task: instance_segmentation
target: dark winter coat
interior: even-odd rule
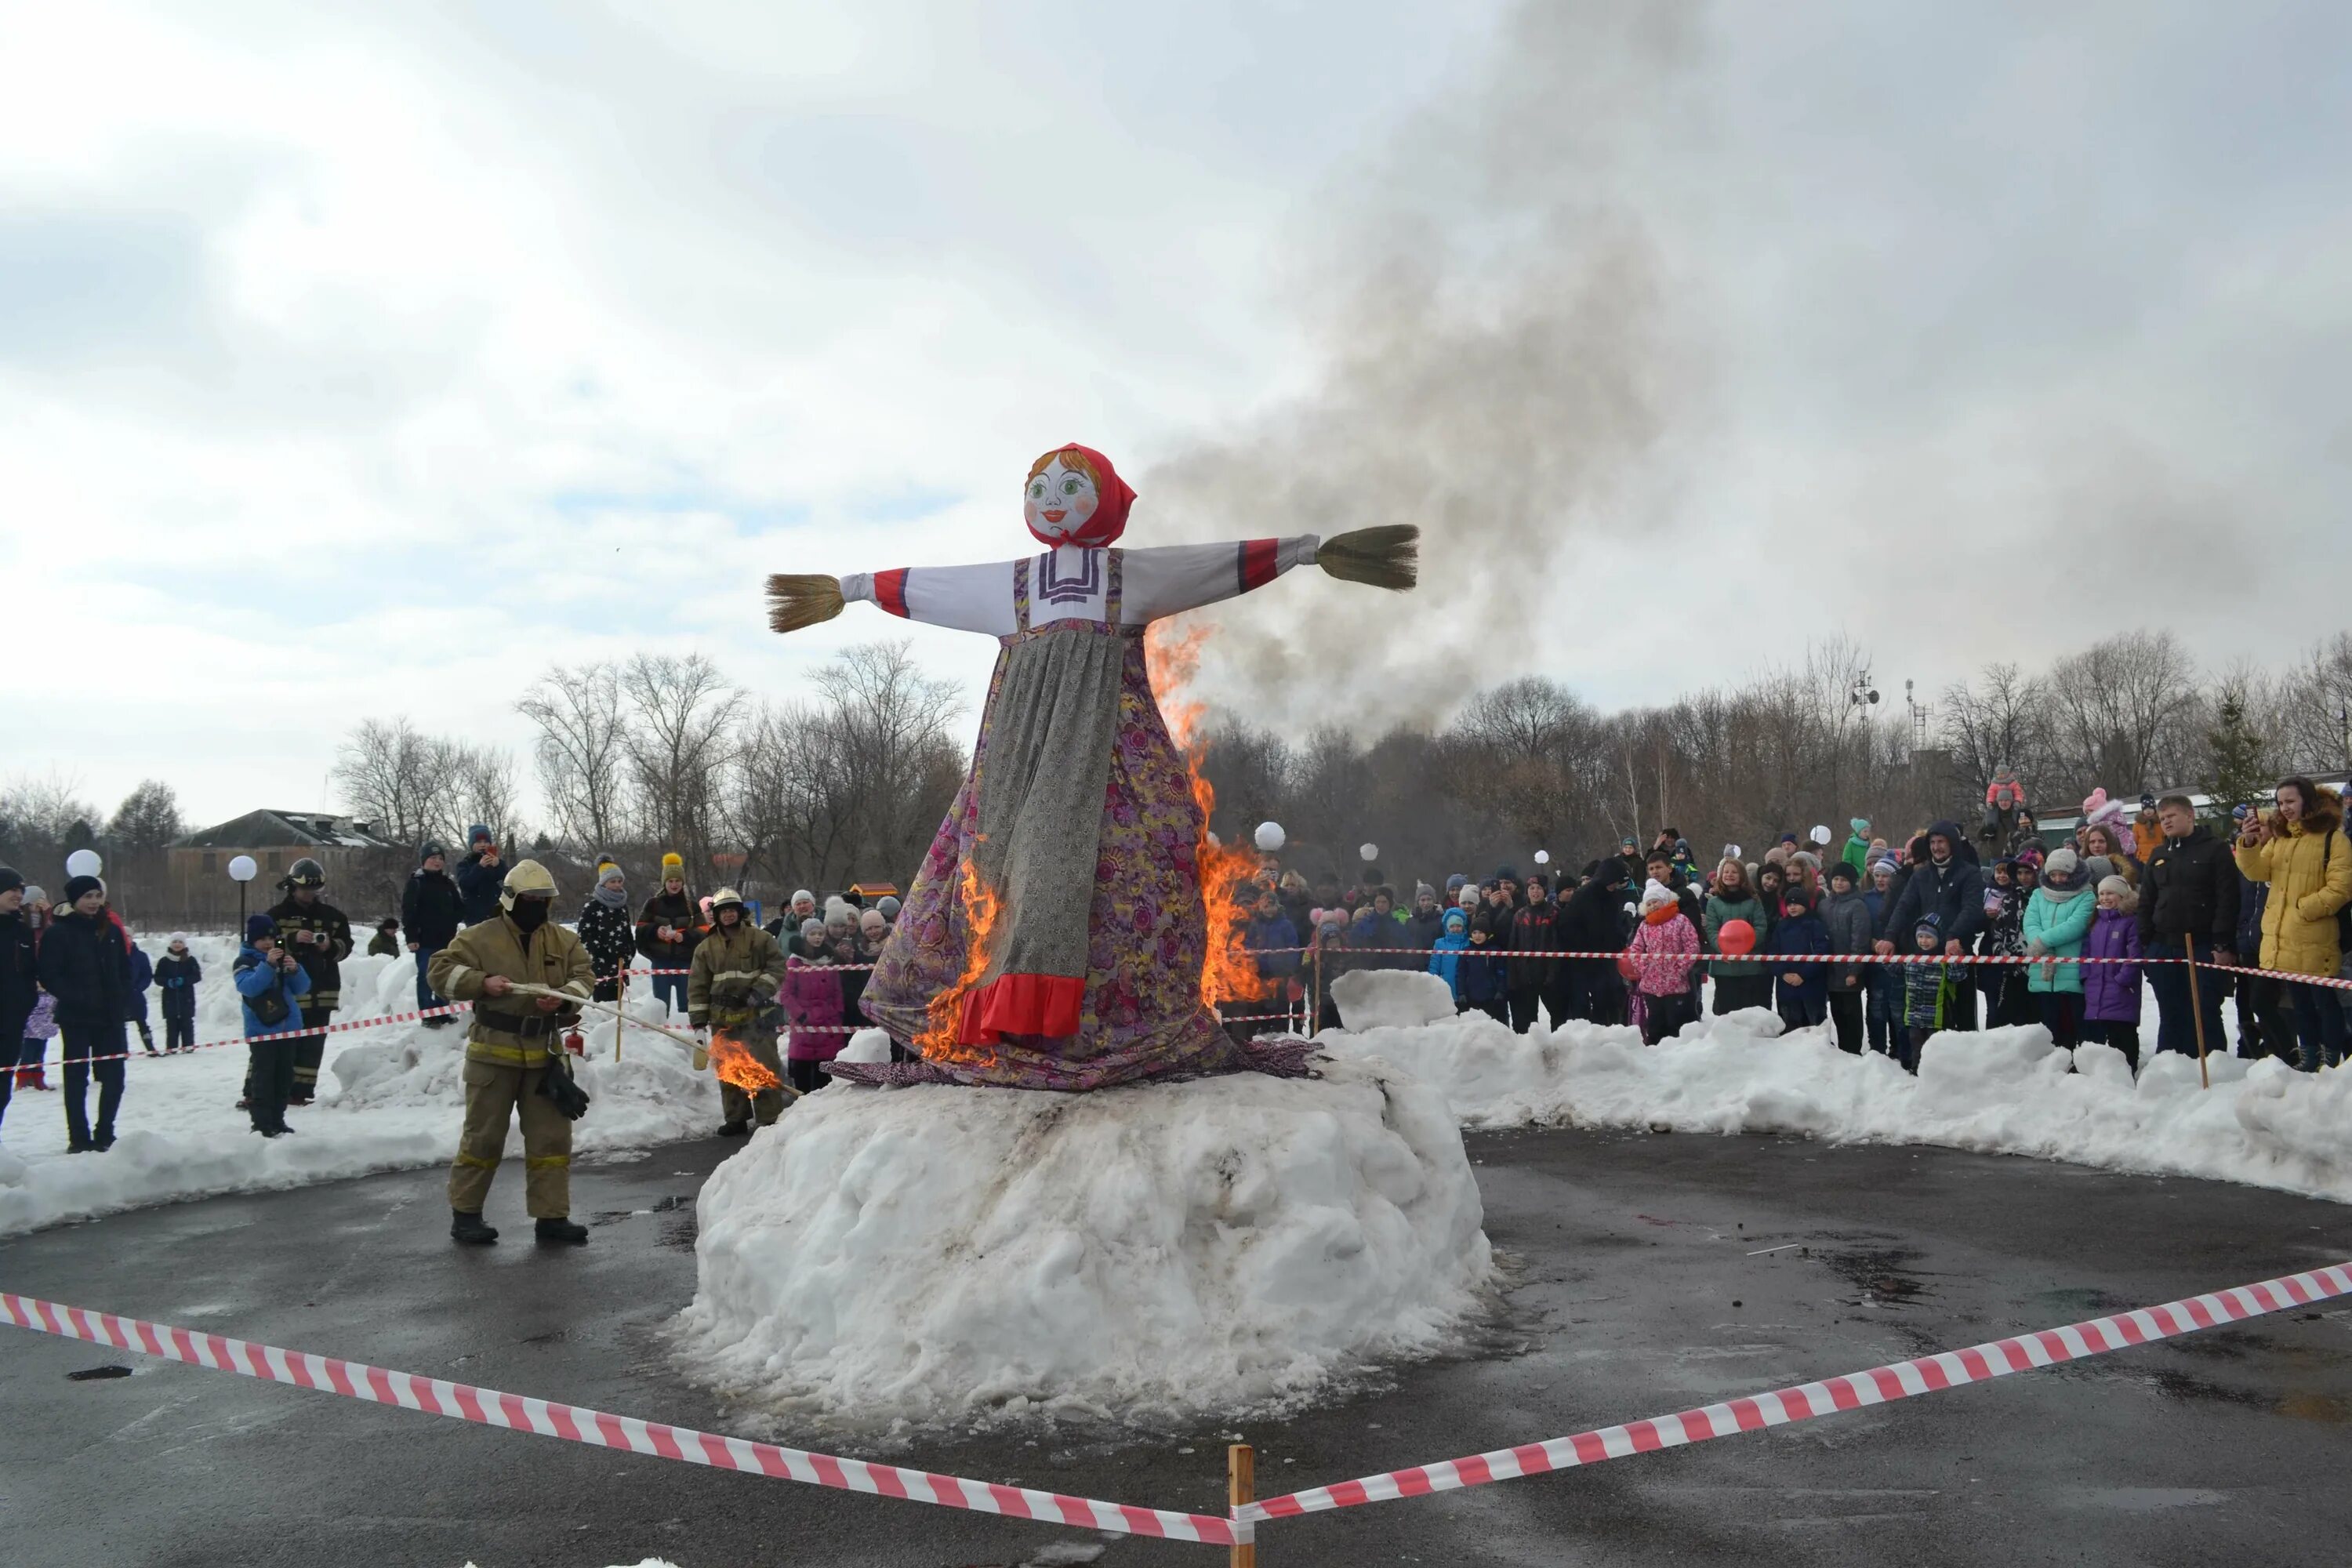
[[[0,914],[0,1049],[16,1047],[23,1034],[23,1025],[37,1002],[38,962],[37,933],[22,910]]]
[[[55,1016],[60,1028],[113,1028],[124,1022],[131,970],[123,929],[105,911],[94,918],[70,910],[54,921],[41,940],[39,951],[39,984],[56,998]]]
[[[2226,948],[2237,943],[2242,879],[2232,858],[2231,847],[2200,824],[2184,839],[2166,839],[2151,852],[2139,880],[2138,933],[2143,945],[2158,941],[2179,942],[2192,934]]]
[[[1282,981],[1299,973],[1301,954],[1288,950],[1301,946],[1297,931],[1286,917],[1279,913],[1269,919],[1253,915],[1244,930],[1244,947],[1252,953],[1261,981]]]
[[[193,956],[176,957],[168,954],[153,965],[153,982],[162,991],[162,1012],[166,1020],[193,1020],[195,1009],[196,989],[202,978],[201,965]]]
[[[2135,916],[2102,908],[2096,913],[2082,951],[2084,957],[2126,960],[2130,963],[2100,963],[2083,965],[2084,1005],[2083,1017],[2091,1021],[2137,1024],[2142,1013],[2140,965],[2145,952]]]
[[[1874,927],[1866,895],[1857,891],[1842,894],[1831,893],[1821,905],[1820,918],[1831,939],[1831,952],[1840,953],[1864,953],[1870,951],[1874,939]],[[1837,993],[1854,993],[1865,988],[1868,967],[1831,965],[1827,990]]]
[[[412,873],[403,895],[402,923],[408,941],[417,943],[420,951],[438,949],[452,941],[464,921],[464,899],[456,881],[445,871],[433,871],[420,868]]]
[[[689,969],[694,951],[703,937],[698,927],[700,912],[693,899],[684,891],[673,895],[665,889],[647,900],[639,914],[635,933],[636,949],[656,969]],[[663,941],[656,933],[665,927],[680,932],[677,941]]]
[[[1622,860],[1613,858],[1601,862],[1595,879],[1578,887],[1567,899],[1558,926],[1562,947],[1572,951],[1617,952],[1623,950],[1626,937],[1622,906],[1626,899]]]
[[[1931,834],[1948,837],[1956,847],[1949,860],[1939,864],[1931,859],[1913,868],[1895,902],[1887,922],[1889,937],[1903,950],[1905,940],[1921,919],[1934,915],[1946,942],[1958,941],[1965,952],[1985,922],[1983,873],[1956,825],[1940,821],[1930,829]]]
[[[1444,931],[1445,909],[1435,907],[1424,913],[1416,907],[1407,917],[1402,928],[1402,939],[1399,944],[1423,953],[1433,952]],[[1425,960],[1410,957],[1402,966],[1419,969],[1423,966]]]
[[[299,1031],[303,1025],[302,1014],[306,1001],[314,1007],[319,1005],[310,996],[310,984],[307,971],[299,964],[289,974],[265,962],[257,948],[242,947],[233,968],[233,982],[242,999],[244,1029],[247,1037]],[[285,1001],[287,1012],[277,1024],[265,1024],[254,1009],[255,1001],[274,992]]]
[[[1777,1000],[1798,1001],[1809,1006],[1824,1004],[1829,986],[1829,965],[1820,962],[1800,963],[1784,962],[1796,957],[1813,958],[1837,952],[1830,930],[1820,915],[1808,909],[1797,908],[1775,922],[1769,938],[1759,948],[1778,959],[1771,966]],[[1793,986],[1786,977],[1792,973],[1801,977]]]
[[[576,932],[589,954],[593,972],[599,980],[612,980],[636,951],[634,929],[625,905],[605,904],[592,896],[582,907],[576,924]]]
[[[278,943],[295,955],[310,981],[305,1005],[313,1010],[332,1010],[340,1005],[340,963],[353,952],[353,941],[348,917],[320,898],[305,908],[290,894],[268,912],[278,926]],[[307,944],[297,941],[296,932],[308,931],[315,939]]]
[[[1553,984],[1563,961],[1553,957],[1519,957],[1524,952],[1555,952],[1563,947],[1559,935],[1560,906],[1549,899],[1540,903],[1531,902],[1516,911],[1512,921],[1508,983],[1511,991],[1523,993],[1541,989]]]
[[[461,898],[463,923],[469,927],[496,918],[500,914],[499,899],[507,867],[483,865],[480,851],[469,851],[461,860],[455,872],[455,880]]]
[[[1506,994],[1507,961],[1499,949],[1494,933],[1500,910],[1483,909],[1472,916],[1471,934],[1484,931],[1488,936],[1484,945],[1474,942],[1459,960],[1455,981],[1458,1000],[1480,1006],[1500,1000]]]
[[[149,955],[133,942],[127,952],[129,990],[125,999],[123,1022],[145,1023],[149,1016],[147,992],[153,983],[153,964]]]
[[[397,957],[402,950],[397,934],[379,927],[373,935],[366,950],[369,956]]]

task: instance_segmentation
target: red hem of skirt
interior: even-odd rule
[[[1085,978],[1007,973],[967,995],[962,1012],[960,1043],[965,1045],[994,1045],[1007,1034],[1056,1038],[1075,1036],[1079,1030],[1086,982]]]

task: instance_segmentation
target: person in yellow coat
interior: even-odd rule
[[[497,916],[467,928],[432,956],[428,982],[442,997],[474,1004],[467,1041],[465,1115],[460,1142],[448,1184],[454,1241],[480,1246],[497,1241],[498,1232],[483,1221],[482,1210],[504,1149],[510,1121],[519,1115],[525,1148],[527,1207],[541,1242],[585,1243],[588,1232],[568,1217],[572,1121],[540,1089],[548,1072],[569,1071],[558,1058],[564,1033],[580,1016],[580,1008],[555,997],[518,994],[513,986],[530,983],[587,999],[593,989],[593,963],[580,939],[550,919],[557,885],[540,863],[525,858],[504,874]]]
[[[2262,921],[2261,967],[2294,973],[2336,978],[2342,958],[2338,915],[2352,900],[2352,846],[2343,831],[2341,801],[2309,779],[2298,775],[2277,785],[2273,813],[2250,817],[2233,849],[2236,864],[2247,879],[2270,885]],[[2346,1025],[2343,1008],[2335,989],[2286,982],[2294,1010],[2303,1071],[2340,1065],[2344,1058]]]

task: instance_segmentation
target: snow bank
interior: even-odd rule
[[[1422,1026],[1324,1033],[1317,1044],[1338,1059],[1396,1066],[1440,1091],[1463,1124],[1663,1127],[1683,1131],[1802,1133],[1832,1140],[1926,1144],[2044,1158],[2126,1172],[2217,1178],[2352,1203],[2352,1070],[2305,1076],[2274,1060],[2209,1057],[2213,1089],[2200,1090],[2196,1060],[2174,1053],[2146,1056],[2137,1082],[2121,1054],[2103,1045],[2060,1050],[2039,1026],[1933,1036],[1915,1079],[1885,1057],[1841,1053],[1824,1028],[1780,1036],[1778,1018],[1759,1010],[1707,1018],[1657,1047],[1643,1047],[1635,1030],[1572,1023],[1520,1036],[1479,1012]]]
[[[1388,1068],[1347,1062],[1319,1080],[1238,1076],[1069,1095],[940,1086],[880,1090],[836,1085],[807,1098],[710,1177],[699,1196],[698,1293],[676,1323],[690,1376],[776,1409],[872,1424],[964,1422],[1028,1413],[1141,1421],[1290,1405],[1369,1359],[1430,1353],[1443,1347],[1492,1277],[1479,1197],[1457,1126],[1436,1093]]]
[[[289,1113],[296,1136],[264,1141],[236,1109],[247,1052],[236,1046],[156,1059],[134,1053],[115,1146],[107,1153],[68,1156],[60,1094],[17,1091],[0,1129],[0,1235],[133,1208],[224,1193],[281,1189],[377,1172],[443,1164],[454,1155],[463,1104],[463,1024],[438,1031],[411,1022],[330,1036],[317,1104]],[[620,1062],[612,1061],[614,1021],[604,1017],[587,1028],[588,1055],[576,1068],[594,1103],[575,1130],[575,1151],[587,1157],[704,1134],[719,1117],[715,1082],[688,1066],[686,1048],[646,1028],[628,1027]],[[356,957],[344,963],[341,1016],[356,1018],[415,1008],[413,956]],[[241,1014],[229,977],[236,950],[226,937],[199,937],[190,944],[205,972],[196,1006],[198,1041],[241,1036]],[[659,1019],[662,1005],[647,994],[631,998],[633,1016]],[[164,939],[141,934],[141,945],[160,956]],[[49,1080],[62,1084],[56,1048],[51,1046]],[[155,993],[150,1005],[159,1046],[163,1028]],[[509,1153],[520,1157],[520,1132],[511,1135]]]

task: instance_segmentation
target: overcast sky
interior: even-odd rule
[[[1297,721],[1433,710],[1457,681],[1549,672],[1605,707],[1654,700],[1801,656],[1808,637],[1843,629],[1874,651],[1881,687],[1941,683],[1996,657],[2037,661],[2137,624],[2171,626],[2204,658],[2282,660],[2346,624],[2352,328],[2352,12],[2336,5],[1955,6],[1933,2],[1669,8],[1350,0],[1347,5],[479,4],[425,5],[0,4],[0,573],[25,627],[0,690],[0,776],[62,770],[107,807],[142,775],[173,781],[192,818],[325,803],[335,741],[366,715],[529,749],[511,701],[541,668],[645,649],[706,650],[754,692],[786,698],[840,646],[903,629],[866,606],[787,640],[763,630],[762,574],[1001,558],[1024,548],[1016,492],[1034,453],[1073,438],[1108,450],[1143,491],[1127,542],[1328,528],[1323,510],[1425,523],[1431,591],[1408,603],[1300,574],[1236,611],[1234,632],[1306,636],[1304,665],[1212,669],[1219,698]],[[993,652],[984,639],[923,633],[926,662],[976,689]],[[1264,475],[1279,459],[1314,480],[1296,494]]]

